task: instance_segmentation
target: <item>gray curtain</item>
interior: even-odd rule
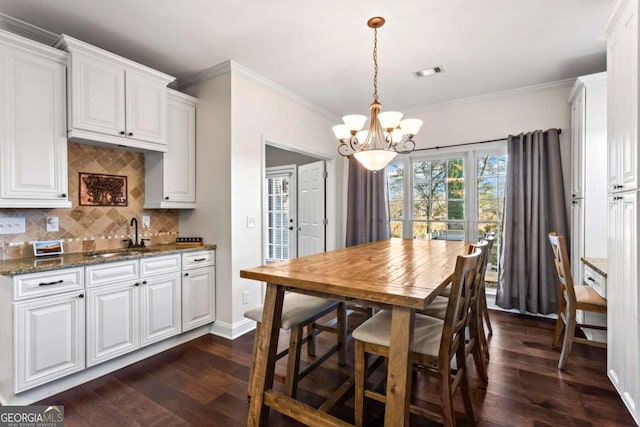
[[[346,247],[389,238],[390,234],[389,211],[387,189],[385,175],[385,170],[374,172],[367,170],[354,157],[349,156],[349,165],[347,205]]]
[[[557,312],[558,294],[557,277],[554,269],[552,252],[548,240],[548,233],[553,231],[560,235],[567,236],[568,231],[561,162],[559,134],[556,129],[545,131],[536,131],[508,137],[508,158],[503,225],[503,239],[501,255],[501,269],[496,298],[497,305],[507,309],[517,309],[522,312],[549,314]]]

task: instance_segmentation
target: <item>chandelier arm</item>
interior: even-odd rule
[[[411,136],[408,138],[402,141],[395,147],[395,151],[401,154],[406,154],[412,152],[415,148],[416,145]]]
[[[338,152],[341,156],[345,157],[349,157],[352,153],[353,155],[353,150],[351,149],[347,143],[341,141],[341,142],[338,148]]]

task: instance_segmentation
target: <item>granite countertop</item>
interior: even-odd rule
[[[606,278],[607,276],[607,258],[600,258],[582,257],[581,259],[584,263],[592,268],[597,272],[602,275]]]
[[[142,249],[132,249],[128,248],[80,253],[75,253],[63,254],[55,256],[35,257],[5,260],[0,261],[0,275],[11,276],[21,274],[25,274],[97,264],[133,259],[203,250],[212,250],[216,249],[216,245],[206,244],[202,246],[194,247],[178,247],[174,244],[149,246]],[[95,255],[115,252],[120,254],[107,258]]]

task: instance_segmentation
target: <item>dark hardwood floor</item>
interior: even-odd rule
[[[248,406],[247,385],[254,333],[250,333],[231,342],[210,334],[45,400],[39,404],[64,404],[66,426],[109,426],[113,425],[168,426],[245,426]],[[634,422],[606,376],[606,350],[575,344],[567,370],[563,373],[556,369],[559,353],[550,349],[553,321],[491,311],[494,333],[490,342],[489,385],[483,385],[477,377],[470,361],[472,394],[479,426],[633,426]],[[351,374],[353,351],[350,343],[348,356],[349,366],[339,367],[335,356],[301,382],[298,399],[317,406]],[[414,381],[414,397],[426,405],[437,400],[437,395],[428,379],[417,377]],[[353,397],[351,393],[330,412],[349,421],[353,421]],[[367,408],[367,426],[381,426],[383,422],[383,406],[373,401]],[[298,425],[271,410],[270,425],[278,426]],[[456,401],[458,425],[467,425],[462,410],[462,403],[458,395]],[[411,425],[430,426],[439,424],[413,416]],[[327,345],[334,336],[321,333],[318,344]],[[350,316],[350,328],[363,319],[356,313]],[[279,362],[277,375],[282,376],[284,372],[284,359]],[[280,341],[283,346],[288,342],[288,336],[282,332]]]

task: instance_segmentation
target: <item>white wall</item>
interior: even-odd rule
[[[570,110],[568,102],[571,85],[563,86],[519,95],[501,97],[456,105],[433,110],[413,113],[406,115],[424,120],[420,133],[415,138],[417,149],[502,138],[515,134],[541,129],[559,128],[563,131],[560,136],[562,160],[566,194],[570,196],[571,146]]]
[[[181,210],[179,228],[181,236],[203,236],[205,243],[217,243],[216,260],[216,314],[218,319],[232,319],[232,299],[231,286],[232,280],[230,267],[232,242],[231,235],[231,75],[225,74],[190,88],[188,92],[199,99],[197,108],[196,127],[196,176],[197,208],[193,210]]]
[[[180,213],[180,235],[202,235],[206,242],[218,244],[216,259],[216,321],[213,325],[212,332],[232,339],[253,328],[253,322],[247,322],[242,313],[262,302],[262,284],[256,281],[241,279],[238,272],[242,269],[264,264],[263,219],[263,198],[266,143],[273,143],[281,147],[304,152],[327,161],[329,176],[327,182],[327,208],[329,224],[327,230],[327,249],[335,248],[337,236],[342,234],[341,217],[342,159],[337,153],[331,127],[334,121],[303,103],[256,80],[254,73],[247,75],[232,64],[231,71],[191,87],[185,91],[199,98],[197,114],[197,209]],[[255,217],[256,228],[247,228],[247,217]],[[248,304],[242,304],[243,291],[249,292]]]
[[[267,142],[299,151],[327,160],[329,176],[327,183],[327,209],[329,224],[327,230],[327,249],[333,249],[336,245],[336,236],[342,234],[340,211],[341,190],[343,179],[341,165],[343,160],[336,152],[336,143],[331,130],[333,120],[279,92],[270,89],[243,74],[232,72],[232,194],[242,194],[242,197],[234,197],[232,205],[232,271],[234,284],[233,293],[233,322],[241,322],[245,309],[261,303],[261,286],[257,281],[239,279],[240,269],[261,265],[264,261],[263,222],[263,179],[265,171],[265,146]],[[256,217],[258,226],[252,229],[246,227],[247,216]],[[241,306],[241,295],[243,291],[249,291],[249,305]]]

